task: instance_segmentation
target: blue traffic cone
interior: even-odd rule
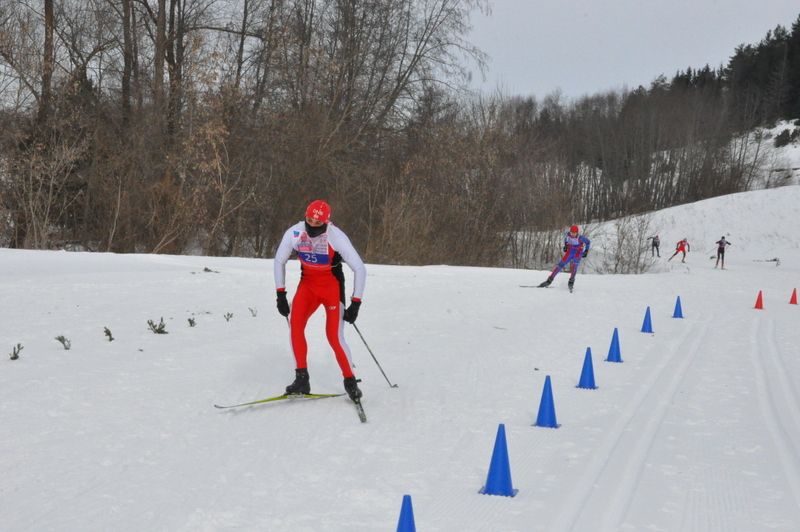
[[[478,492],[481,494],[513,497],[517,494],[518,490],[513,488],[510,471],[504,424],[500,424],[498,428],[495,444],[485,486]]]
[[[682,311],[681,301],[680,296],[677,296],[674,312],[672,317],[675,318],[682,318],[684,317]]]
[[[416,532],[411,496],[409,495],[404,495],[403,497],[400,515],[398,521],[397,532]]]
[[[593,369],[591,348],[587,346],[583,367],[577,388],[592,389],[596,389]]]
[[[560,426],[557,422],[556,417],[552,392],[550,375],[546,376],[537,418],[535,425],[536,426],[551,428],[557,428]]]
[[[621,358],[620,346],[618,332],[617,328],[614,328],[614,330],[611,343],[606,361],[620,363],[624,361]]]
[[[650,308],[648,305],[645,315],[641,330],[642,333],[653,333],[651,318]]]

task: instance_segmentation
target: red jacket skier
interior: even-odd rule
[[[685,262],[686,254],[690,250],[690,246],[687,239],[685,238],[681,240],[676,244],[676,250],[674,254],[668,259],[668,261],[675,257],[679,253],[683,253],[681,262]]]
[[[308,320],[320,305],[324,307],[326,318],[326,334],[344,378],[344,387],[351,399],[359,399],[362,395],[349,362],[350,352],[343,335],[344,321],[353,323],[357,318],[365,285],[366,269],[362,260],[345,233],[330,222],[331,207],[323,200],[315,200],[307,207],[305,220],[295,224],[286,231],[276,252],[274,263],[274,276],[277,295],[277,307],[280,314],[289,318],[292,347],[296,361],[295,381],[286,388],[286,394],[310,394],[310,382],[307,367],[307,343],[304,331]],[[301,278],[290,308],[287,298],[285,284],[285,265],[294,250],[301,264]],[[342,262],[346,263],[354,273],[354,287],[350,305],[345,309],[345,286]]]

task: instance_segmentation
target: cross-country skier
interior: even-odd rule
[[[647,240],[652,240],[651,247],[651,257],[657,255],[660,259],[660,249],[659,251],[660,243],[660,239],[658,235],[653,235],[655,236],[648,237]]]
[[[690,246],[688,242],[687,238],[680,240],[676,245],[676,250],[674,254],[667,260],[670,261],[679,253],[682,253],[682,261],[680,262],[685,262],[686,255],[687,251],[690,251]]]
[[[326,334],[344,378],[344,387],[350,398],[357,401],[362,395],[349,362],[350,351],[343,337],[344,321],[354,323],[357,318],[365,285],[366,273],[365,265],[345,233],[330,222],[331,208],[324,200],[314,200],[306,209],[305,220],[295,224],[286,231],[276,252],[274,263],[274,276],[277,295],[277,307],[280,314],[289,318],[291,341],[296,363],[295,381],[285,388],[287,394],[310,394],[310,384],[307,366],[307,344],[304,331],[308,320],[320,305],[324,307],[326,318]],[[292,252],[296,250],[301,266],[301,278],[290,308],[285,287],[285,266]],[[354,286],[350,305],[345,309],[345,286],[342,262],[346,263],[354,273]]]
[[[579,227],[576,225],[572,225],[568,233],[566,233],[563,248],[564,254],[545,281],[540,284],[539,287],[546,287],[550,285],[556,276],[567,264],[571,264],[571,272],[568,284],[569,289],[572,290],[580,261],[588,255],[591,243],[589,239],[583,235],[579,235]]]
[[[714,268],[717,268],[721,260],[721,269],[725,269],[724,265],[724,261],[726,245],[727,246],[732,244],[726,240],[725,236],[722,236],[721,239],[716,242],[717,246],[717,255],[716,262]]]

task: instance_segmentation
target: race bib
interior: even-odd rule
[[[330,257],[328,251],[328,237],[327,233],[312,238],[306,232],[302,232],[298,237],[295,248],[297,251],[299,260],[304,264],[311,266],[326,266],[330,264]]]

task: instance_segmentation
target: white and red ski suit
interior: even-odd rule
[[[294,250],[301,264],[301,279],[292,303],[289,317],[292,347],[298,369],[307,368],[307,343],[304,331],[308,320],[320,305],[324,306],[326,317],[326,336],[333,350],[344,378],[354,377],[349,361],[350,352],[343,335],[344,323],[343,318],[345,297],[344,276],[341,263],[345,262],[354,272],[353,301],[360,301],[365,287],[366,269],[362,260],[345,233],[329,222],[321,234],[310,236],[306,229],[306,222],[300,221],[286,231],[276,252],[274,263],[274,278],[277,291],[285,291],[285,266]]]

